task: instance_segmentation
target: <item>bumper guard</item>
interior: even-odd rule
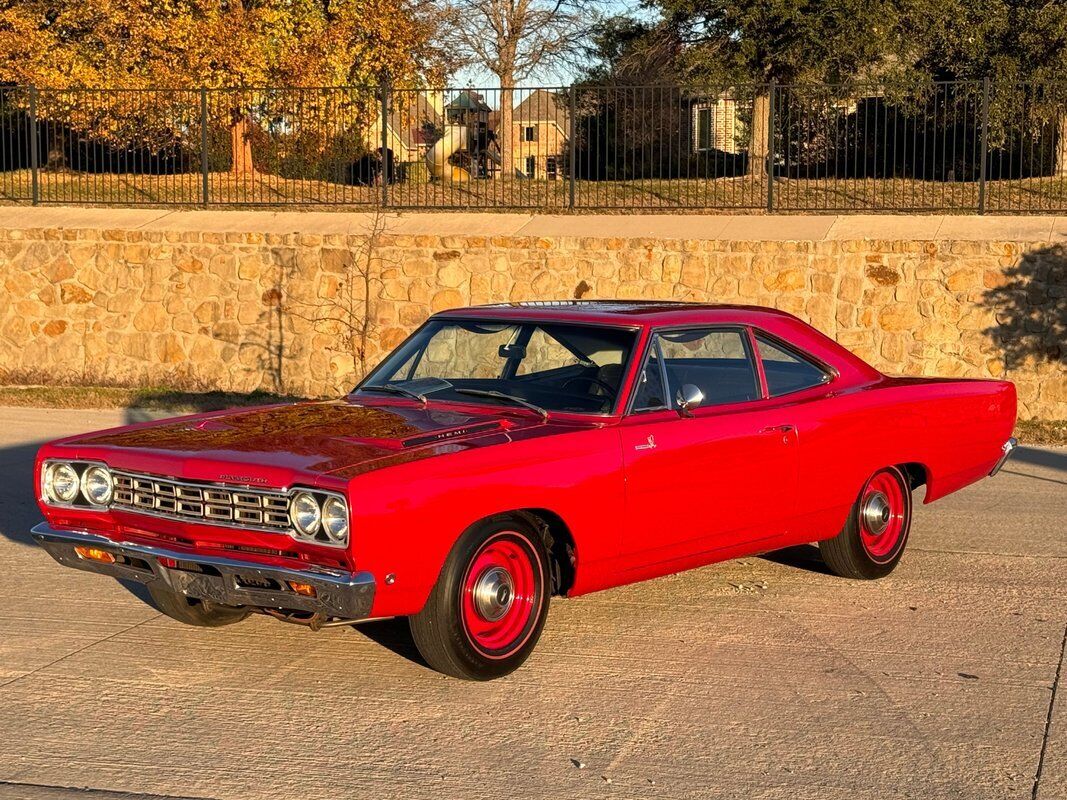
[[[994,476],[999,472],[1014,450],[1017,446],[1017,440],[1014,436],[1007,440],[1002,447],[1002,454],[992,469],[989,474],[990,477]]]
[[[81,531],[55,529],[44,522],[31,529],[32,536],[56,561],[65,566],[147,584],[159,580],[180,594],[221,604],[308,612],[347,619],[361,619],[369,616],[375,592],[374,576],[366,572],[355,573],[322,567],[291,569],[266,565],[250,561],[176,551],[126,542],[116,542],[103,536]],[[76,552],[75,547],[88,547],[104,551],[116,557],[114,563],[83,558]],[[296,594],[289,585],[289,581],[307,584],[315,588],[315,597]]]

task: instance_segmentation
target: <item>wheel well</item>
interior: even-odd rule
[[[906,477],[912,490],[925,485],[928,480],[928,472],[926,468],[923,464],[916,462],[909,462],[897,465],[897,466]]]
[[[548,552],[553,582],[553,594],[565,596],[574,583],[577,563],[576,544],[570,529],[559,515],[547,509],[539,508],[517,509],[510,514],[524,519],[535,527],[541,534]]]

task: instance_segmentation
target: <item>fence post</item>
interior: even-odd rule
[[[381,104],[381,185],[382,189],[381,200],[383,208],[389,206],[389,172],[392,166],[391,162],[388,157],[389,96],[390,92],[390,85],[388,75],[384,75],[380,86]]]
[[[989,110],[990,79],[987,75],[983,80],[983,87],[981,117],[981,130],[979,188],[978,213],[983,215],[986,209],[986,191],[987,177]]]
[[[767,179],[767,213],[774,213],[774,174],[775,152],[775,109],[777,89],[776,81],[771,80],[769,91],[767,159],[766,169]]]
[[[39,204],[39,129],[37,115],[37,90],[35,86],[29,86],[29,121],[30,129],[29,134],[31,181],[31,203],[35,206]]]
[[[202,187],[202,205],[207,206],[210,202],[209,157],[208,112],[207,87],[200,88],[201,136],[201,159]]]
[[[573,210],[575,206],[576,181],[576,88],[572,83],[570,89],[569,118],[569,155],[568,159],[569,185],[569,208]]]

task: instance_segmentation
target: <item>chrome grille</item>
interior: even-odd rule
[[[281,532],[287,532],[291,526],[289,518],[289,497],[284,493],[171,480],[152,476],[113,471],[114,485],[113,506],[174,519],[203,520],[229,525]]]

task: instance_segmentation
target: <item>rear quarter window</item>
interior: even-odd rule
[[[827,383],[831,377],[825,369],[800,355],[757,334],[756,339],[766,379],[768,392],[771,397],[786,394]]]

